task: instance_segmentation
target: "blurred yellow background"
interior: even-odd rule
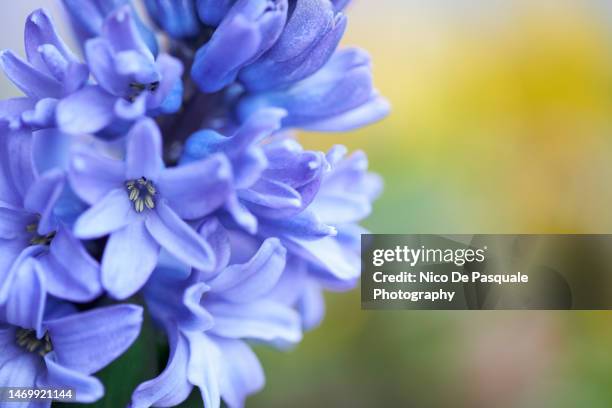
[[[386,121],[349,134],[302,134],[301,141],[309,147],[323,150],[338,142],[369,153],[372,169],[382,174],[387,187],[366,225],[376,233],[612,233],[612,187],[612,2],[605,0],[369,0],[355,0],[349,10],[349,28],[344,44],[367,48],[372,56],[377,87],[392,102],[393,112]],[[258,347],[269,380],[264,391],[247,402],[254,407],[369,407],[388,406],[429,407],[612,407],[612,312],[361,312],[358,292],[328,295],[328,316],[320,328],[306,335],[304,342],[287,354]],[[2,17],[3,47],[22,50],[21,33],[26,14],[36,6],[47,5],[59,17],[54,1],[30,0],[11,3]],[[16,94],[3,78],[0,86],[4,95]]]
[[[612,78],[612,2],[602,1],[543,0],[498,1],[494,0],[356,1],[349,10],[349,28],[344,44],[365,47],[372,55],[377,88],[392,101],[393,113],[381,124],[341,136],[303,134],[300,140],[311,147],[324,149],[337,142],[368,152],[372,169],[383,175],[387,186],[366,226],[378,233],[612,233]],[[264,392],[253,399],[257,406],[326,406],[359,407],[386,406],[436,407],[612,407],[612,312],[368,312],[359,310],[359,293],[355,293],[328,296],[328,315],[321,328],[306,336],[305,341],[289,357],[264,351],[269,382]]]

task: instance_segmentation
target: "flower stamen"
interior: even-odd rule
[[[19,328],[16,332],[16,344],[21,347],[32,353],[36,353],[40,355],[40,356],[44,356],[54,350],[53,349],[52,343],[48,333],[46,333],[41,339],[37,339],[35,330]]]
[[[37,231],[39,225],[37,221],[26,226],[26,232],[32,235],[30,242],[31,245],[43,245],[48,246],[56,236],[56,232],[55,231],[45,235],[39,235]]]
[[[156,189],[152,182],[144,177],[141,178],[127,181],[125,184],[128,194],[129,200],[134,203],[134,209],[139,213],[143,212],[145,208],[150,209],[155,209],[155,203],[154,198],[157,193]]]
[[[142,93],[146,91],[155,92],[159,87],[160,83],[159,81],[155,81],[148,84],[144,84],[135,82],[129,83],[130,92],[126,99],[130,102],[134,102]]]

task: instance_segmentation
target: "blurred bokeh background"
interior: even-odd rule
[[[369,153],[372,169],[382,174],[387,187],[366,225],[376,233],[608,233],[612,231],[612,74],[612,2],[605,0],[355,0],[349,11],[350,25],[344,44],[365,47],[372,54],[377,87],[393,104],[393,114],[382,123],[345,135],[302,134],[301,141],[311,148],[325,149],[338,142]],[[362,407],[385,406],[427,407],[612,407],[612,312],[361,312],[358,292],[328,295],[328,316],[320,328],[308,334],[302,344],[286,354],[258,348],[267,373],[267,388],[247,402],[254,407]],[[28,12],[43,5],[61,19],[54,0],[19,0],[2,9],[0,46],[22,51],[22,25]],[[3,97],[17,93],[3,78],[0,87]]]

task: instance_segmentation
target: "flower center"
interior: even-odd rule
[[[42,245],[49,246],[52,241],[56,235],[55,231],[50,233],[43,236],[39,235],[37,231],[39,223],[35,222],[26,226],[26,231],[31,234],[30,245]]]
[[[36,353],[42,356],[44,356],[53,350],[53,347],[48,333],[45,333],[42,339],[37,339],[35,330],[19,328],[16,332],[16,344],[21,347],[32,353]]]
[[[138,213],[143,212],[145,208],[151,209],[155,208],[155,203],[154,198],[157,193],[157,191],[152,182],[144,177],[138,179],[127,181],[125,185],[129,196],[129,200],[133,202],[134,208]]]
[[[158,89],[160,84],[159,81],[157,81],[147,84],[143,84],[135,82],[129,83],[129,90],[130,88],[129,94],[126,99],[130,102],[134,102],[143,92],[147,91],[154,92]]]

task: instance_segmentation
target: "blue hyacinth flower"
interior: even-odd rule
[[[203,92],[214,92],[220,90],[234,81],[242,68],[254,62],[276,42],[285,25],[288,7],[287,0],[238,0],[227,14],[208,42],[196,52],[191,72],[191,76]]]
[[[259,390],[264,384],[263,371],[256,356],[245,342],[247,340],[284,345],[296,343],[301,339],[300,321],[298,315],[290,308],[279,302],[269,300],[267,295],[275,286],[284,268],[286,252],[278,240],[270,239],[263,242],[260,247],[252,251],[242,245],[232,251],[228,233],[216,219],[210,218],[198,228],[207,241],[214,243],[216,252],[225,256],[219,260],[214,271],[203,274],[196,272],[191,273],[188,279],[176,279],[184,273],[175,271],[171,263],[156,271],[145,290],[147,303],[155,319],[165,330],[169,338],[171,353],[166,369],[160,376],[140,385],[133,394],[131,408],[178,405],[185,400],[194,386],[199,387],[205,407],[219,407],[221,397],[230,408],[242,407],[247,396]],[[230,253],[244,254],[253,252],[252,256],[242,263],[230,262]],[[170,298],[182,300],[174,304],[166,301]]]
[[[49,16],[42,10],[37,10],[28,16],[25,27],[25,46],[27,61],[23,60],[11,51],[3,51],[0,55],[0,65],[6,76],[27,96],[22,98],[16,98],[3,101],[0,111],[0,117],[8,120],[13,128],[24,126],[36,129],[55,127],[55,110],[59,100],[83,87],[87,81],[89,74],[89,70],[87,65],[79,61],[59,36]]]
[[[34,168],[31,157],[31,136],[25,131],[14,132],[9,130],[6,123],[0,125],[0,217],[0,305],[17,292],[13,287],[19,280],[21,270],[30,258],[35,259],[45,279],[45,290],[51,294],[71,301],[84,302],[92,300],[102,293],[99,264],[89,255],[81,241],[75,238],[69,225],[65,224],[55,211],[66,184],[65,176],[62,171],[55,169],[39,175]]]
[[[45,309],[45,305],[31,299],[21,305],[21,316],[10,315],[14,320],[9,323],[6,319],[6,313],[0,310],[0,387],[22,387],[42,389],[72,389],[75,401],[83,403],[95,402],[104,395],[104,388],[101,382],[91,375],[107,365],[126,350],[138,336],[142,321],[142,308],[134,305],[120,305],[101,308],[86,312],[76,313],[70,305],[60,304]],[[51,407],[51,400],[24,403],[28,406]],[[24,318],[29,314],[36,316],[34,323]]]
[[[182,64],[176,59],[166,54],[162,54],[155,58],[141,38],[133,22],[133,15],[129,8],[124,7],[117,10],[106,19],[100,36],[88,40],[85,46],[86,57],[92,74],[97,81],[97,85],[89,85],[61,100],[57,108],[57,121],[59,129],[70,134],[96,133],[119,120],[128,124],[148,114],[171,113],[180,108],[182,89],[181,78]]]
[[[161,135],[155,123],[149,119],[143,119],[135,124],[127,137],[125,161],[114,160],[97,155],[88,149],[81,149],[75,153],[69,173],[71,183],[77,195],[92,207],[80,216],[74,227],[75,235],[85,240],[110,235],[102,260],[102,284],[113,297],[122,299],[132,295],[145,284],[156,265],[161,246],[183,262],[203,270],[210,269],[213,264],[215,255],[209,245],[190,226],[187,221],[202,218],[221,206],[229,190],[231,174],[225,157],[218,155],[188,165],[172,168],[164,168],[161,155]]]

